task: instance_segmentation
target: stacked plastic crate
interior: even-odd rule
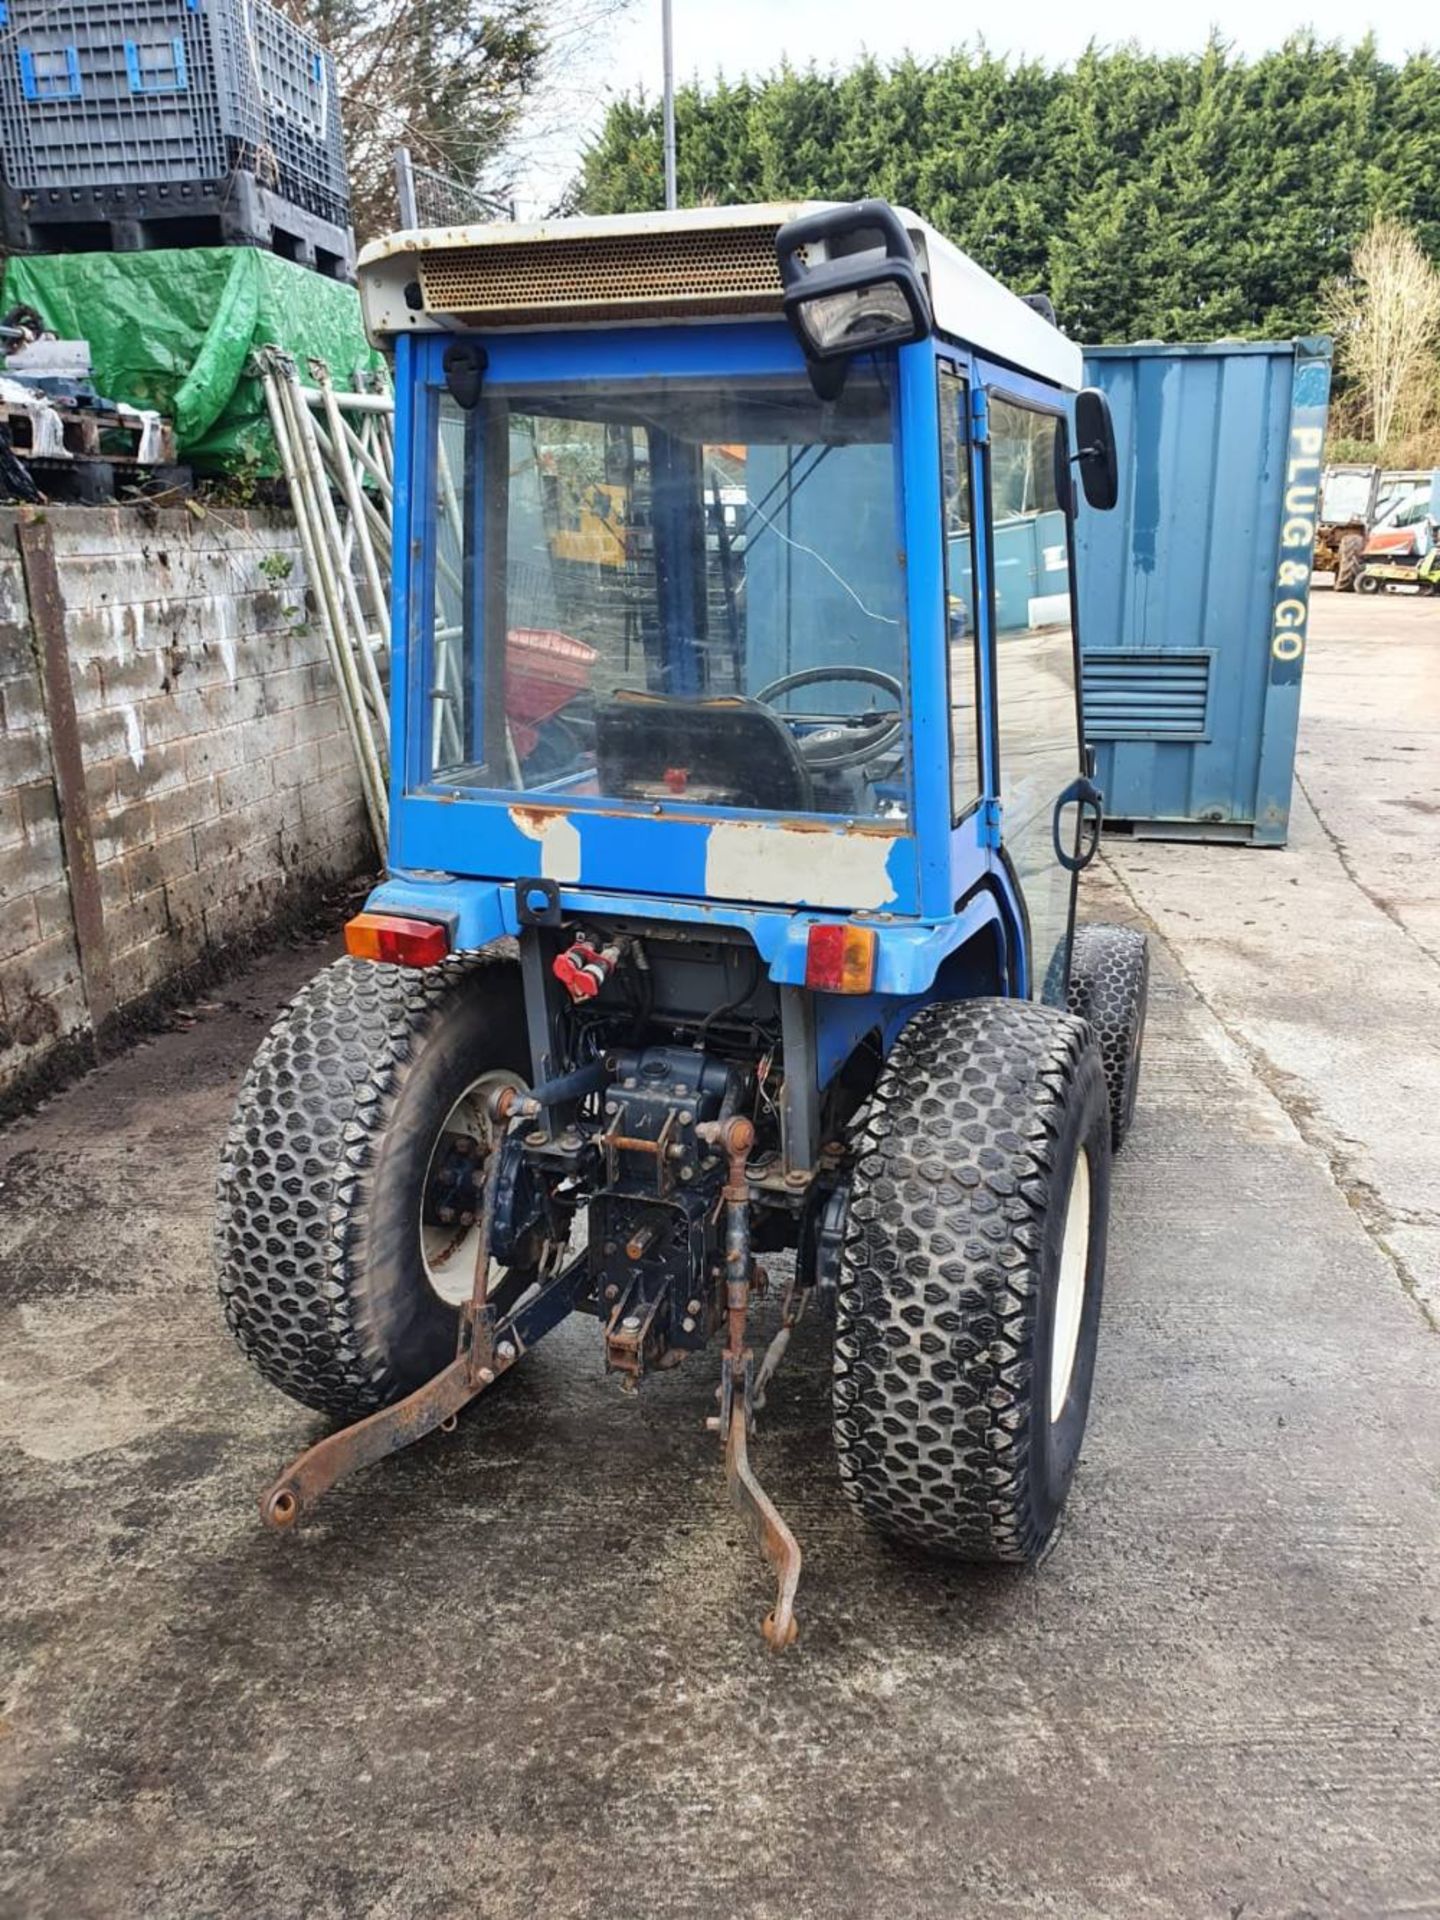
[[[219,243],[264,246],[339,278],[353,275],[353,245],[336,73],[329,52],[263,0],[0,0],[0,150],[5,180],[4,239],[14,251],[68,252]]]

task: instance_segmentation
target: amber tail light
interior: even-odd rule
[[[814,990],[850,994],[869,993],[873,987],[877,944],[875,929],[838,923],[811,926],[808,934],[805,985]]]
[[[345,947],[351,957],[413,967],[427,967],[442,961],[450,951],[450,935],[445,925],[431,921],[382,913],[362,912],[350,920],[345,927]]]

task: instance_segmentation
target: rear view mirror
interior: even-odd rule
[[[1077,450],[1075,457],[1086,501],[1093,508],[1103,511],[1112,509],[1118,500],[1118,466],[1112,418],[1107,397],[1100,388],[1082,389],[1076,396],[1075,411]]]

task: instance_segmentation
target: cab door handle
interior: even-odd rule
[[[1103,821],[1103,793],[1089,777],[1081,776],[1068,785],[1057,798],[1052,817],[1052,838],[1056,859],[1066,871],[1077,873],[1090,865],[1098,851]],[[1064,809],[1073,803],[1081,809],[1080,852],[1072,855],[1062,844],[1060,828]],[[1086,830],[1087,815],[1089,824],[1088,837]]]

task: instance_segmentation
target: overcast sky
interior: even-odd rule
[[[1029,0],[1025,6],[974,11],[929,0],[673,0],[677,79],[766,72],[787,57],[792,65],[847,66],[866,51],[884,60],[906,53],[930,58],[983,34],[991,51],[1063,62],[1074,58],[1092,36],[1103,45],[1133,39],[1149,50],[1177,51],[1200,47],[1212,25],[1241,52],[1257,53],[1277,45],[1300,26],[1349,43],[1372,29],[1383,57],[1399,60],[1424,38],[1429,14],[1393,4],[1382,11],[1373,0],[1213,0],[1198,5],[1157,5],[1154,0]],[[585,138],[599,124],[607,100],[641,85],[658,93],[661,71],[660,0],[637,0],[629,16],[589,47],[566,116],[570,130],[547,143],[540,163],[532,169],[521,213],[532,212],[574,173]]]

